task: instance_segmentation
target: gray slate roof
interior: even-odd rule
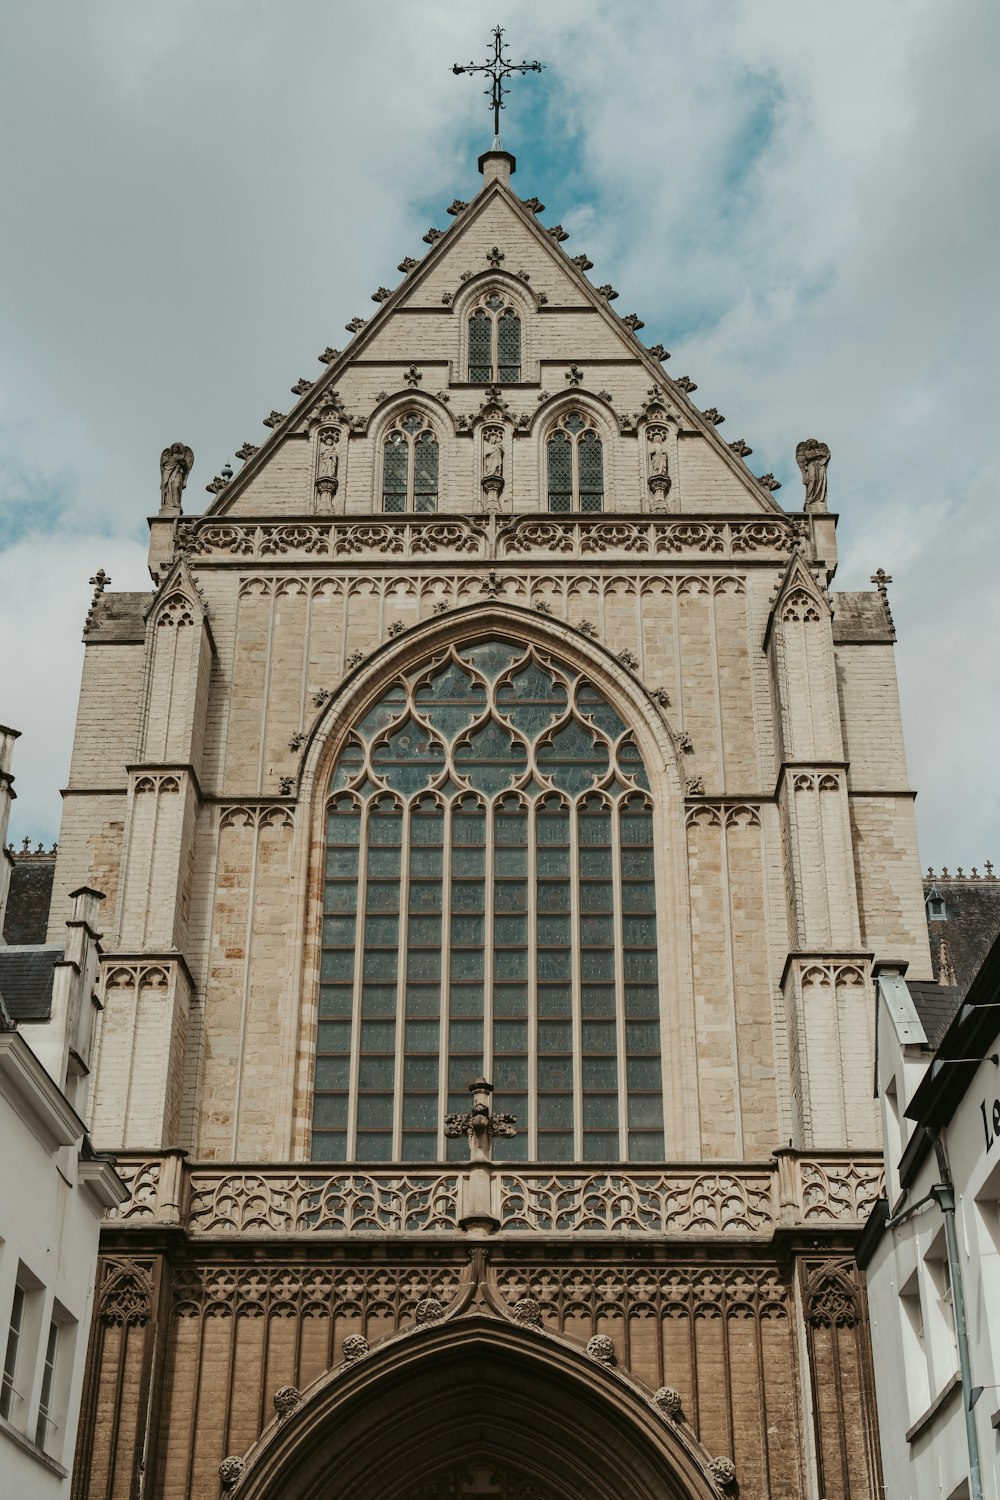
[[[907,986],[925,1033],[929,1047],[936,1050],[959,1008],[965,993],[965,986],[943,986],[931,981],[907,980]]]
[[[36,945],[45,943],[52,894],[55,865],[55,854],[48,857],[37,855],[19,856],[15,853],[4,920],[3,935],[6,944]]]
[[[64,949],[45,946],[24,945],[20,946],[0,946],[0,991],[6,1011],[15,1022],[47,1021],[50,1017],[54,966],[64,958]]]

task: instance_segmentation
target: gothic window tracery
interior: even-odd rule
[[[383,444],[382,499],[383,511],[391,513],[407,512],[431,513],[437,510],[439,474],[439,444],[433,428],[420,412],[411,411],[397,418],[385,436]]]
[[[468,351],[469,381],[474,384],[515,384],[521,380],[521,320],[515,304],[501,291],[491,288],[479,300],[468,319]]]
[[[326,874],[313,1129],[314,1160],[442,1160],[444,1115],[468,1108],[468,1085],[484,1070],[495,1085],[497,1107],[518,1116],[518,1136],[495,1144],[498,1157],[543,1160],[656,1160],[664,1154],[652,813],[648,782],[635,740],[618,714],[585,677],[540,650],[499,637],[451,647],[430,664],[400,675],[352,731],[333,771],[327,817]],[[465,1156],[465,1140],[451,1140],[448,1155]]]
[[[591,419],[582,411],[574,410],[564,414],[547,438],[546,451],[548,507],[551,512],[564,513],[574,511],[595,513],[603,510],[604,482],[603,445]]]

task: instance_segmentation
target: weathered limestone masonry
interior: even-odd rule
[[[150,594],[97,593],[86,631],[86,663],[56,876],[51,931],[62,932],[66,892],[86,884],[106,893],[101,1020],[94,1067],[94,1145],[118,1153],[134,1195],[106,1230],[77,1486],[79,1497],[197,1497],[218,1495],[220,1461],[231,1493],[262,1494],[293,1424],[359,1379],[358,1355],[402,1330],[496,1330],[582,1370],[598,1392],[639,1409],[677,1495],[733,1493],[723,1459],[733,1459],[742,1498],[879,1495],[864,1297],[849,1251],[878,1189],[878,1123],[872,1095],[872,961],[908,962],[911,977],[932,979],[885,594],[835,594],[835,519],[824,503],[786,512],[691,395],[598,289],[510,186],[511,157],[485,156],[483,187],[379,306],[283,416],[196,518],[167,503],[151,522]],[[667,1165],[492,1164],[481,1168],[310,1164],[328,787],[348,731],[400,673],[487,634],[529,643],[588,676],[632,732],[650,779],[654,821]],[[550,510],[545,445],[555,425],[575,413],[601,439],[602,508]],[[387,439],[411,415],[437,436],[437,509],[385,508]],[[520,379],[501,384],[469,381],[469,317],[492,291],[521,319]],[[276,1390],[313,1392],[272,1421]]]

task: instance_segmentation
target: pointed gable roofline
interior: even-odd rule
[[[827,617],[832,620],[833,610],[828,594],[822,589],[807,564],[801,545],[797,545],[773,595],[763,638],[763,648],[767,649],[774,626],[784,610],[795,597],[801,598],[803,606],[817,611],[817,618]]]
[[[454,219],[448,229],[435,233],[429,252],[380,303],[374,315],[354,332],[352,339],[283,419],[274,423],[268,437],[247,460],[240,471],[214,498],[202,518],[223,516],[251,478],[262,469],[284,439],[297,431],[319,399],[333,389],[336,380],[382,329],[404,300],[435,270],[494,201],[500,199],[547,256],[560,276],[569,278],[591,310],[599,315],[621,344],[626,354],[642,364],[655,382],[664,386],[691,429],[699,432],[753,498],[756,508],[780,516],[786,513],[717,432],[715,424],[694,405],[688,392],[665,373],[659,360],[639,341],[638,337],[561,248],[556,236],[538,223],[535,211],[517,196],[503,176],[487,173],[487,180],[473,200]],[[491,152],[479,159],[480,171],[493,157],[502,156],[514,163],[507,153]]]

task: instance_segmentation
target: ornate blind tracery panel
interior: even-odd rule
[[[435,434],[420,414],[412,412],[397,419],[387,435],[383,445],[383,476],[382,480],[383,510],[392,513],[411,511],[427,513],[437,511],[439,464],[439,446]]]
[[[516,308],[503,293],[492,289],[482,297],[468,320],[469,382],[487,384],[494,381],[503,384],[519,383],[521,374],[521,323]]]
[[[546,443],[548,507],[551,512],[564,513],[575,511],[594,513],[603,511],[604,480],[603,445],[589,418],[576,410],[562,416]]]
[[[468,1084],[483,1070],[495,1084],[497,1107],[518,1116],[519,1135],[495,1143],[498,1158],[552,1161],[656,1160],[663,1155],[662,1074],[651,800],[642,759],[625,723],[589,681],[542,650],[493,637],[457,646],[395,681],[349,735],[332,775],[327,821],[325,904],[313,1124],[313,1157],[320,1160],[438,1160],[444,1157],[443,1117],[468,1107]],[[465,1157],[466,1143],[447,1142],[450,1157]]]

